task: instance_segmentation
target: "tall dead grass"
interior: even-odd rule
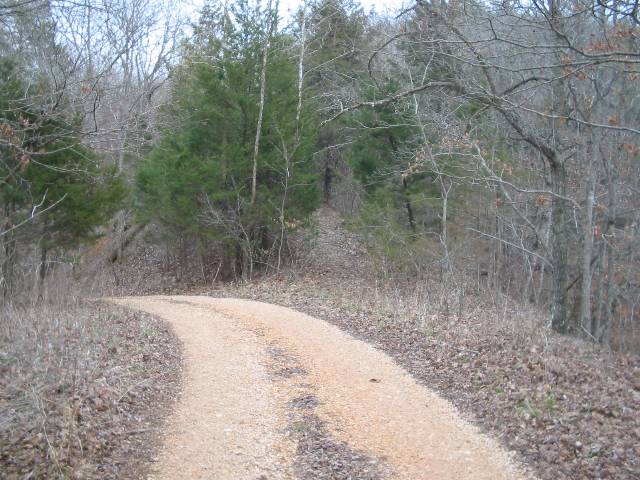
[[[73,280],[70,270],[62,267],[53,272],[45,285],[37,286],[37,282],[31,282],[34,288],[8,299],[0,307],[0,472],[2,478],[117,478],[117,465],[102,464],[103,460],[119,448],[112,438],[127,439],[125,433],[136,404],[128,404],[132,392],[149,380],[148,364],[138,357],[152,355],[159,343],[164,347],[172,342],[164,332],[157,334],[157,326],[151,319],[115,309],[90,300],[103,289],[91,279],[82,283]],[[134,415],[132,425],[140,419]]]
[[[2,404],[0,411],[0,438],[2,442],[2,464],[15,472],[25,469],[40,479],[49,475],[62,478],[68,473],[70,459],[76,457],[76,451],[86,448],[79,433],[80,421],[77,401],[92,375],[98,371],[106,347],[113,339],[114,334],[105,318],[108,314],[104,309],[97,309],[85,301],[83,288],[72,281],[67,270],[60,267],[42,286],[35,282],[22,282],[22,285],[34,285],[29,289],[24,288],[6,299],[0,308],[0,357]],[[6,458],[6,452],[12,452],[12,458]],[[28,467],[40,464],[35,471]]]
[[[500,335],[514,343],[546,343],[549,330],[547,323],[548,315],[533,305],[526,305],[509,295],[488,286],[479,286],[474,279],[462,274],[446,274],[432,278],[423,275],[419,281],[402,275],[396,276],[390,275],[378,276],[373,288],[366,285],[358,287],[331,289],[331,295],[335,296],[341,307],[351,311],[368,313],[370,319],[393,325],[400,324],[419,329],[427,334],[445,328],[460,335],[480,335],[485,336]]]

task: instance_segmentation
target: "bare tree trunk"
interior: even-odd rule
[[[580,325],[584,332],[589,332],[592,336],[595,332],[591,332],[591,301],[592,279],[592,271],[591,267],[593,252],[593,208],[595,200],[595,178],[594,176],[587,179],[586,192],[586,223],[584,227],[584,233],[582,267],[582,284],[580,302]]]
[[[333,155],[332,150],[334,149],[330,149],[327,154],[327,158],[325,162],[325,166],[323,176],[323,184],[324,200],[327,205],[329,204],[331,193],[333,175],[333,171],[330,164]]]
[[[2,293],[2,297],[6,298],[10,296],[13,290],[15,257],[16,253],[16,245],[11,232],[2,238],[2,253],[3,253],[0,284],[0,289]]]
[[[296,129],[295,142],[297,147],[300,140],[300,125],[302,108],[303,92],[304,68],[304,64],[306,41],[306,15],[307,3],[306,0],[303,3],[301,23],[300,51],[298,61],[298,76],[297,89],[298,99],[296,111]],[[279,275],[282,261],[282,253],[285,240],[285,233],[286,229],[285,218],[285,209],[288,192],[290,173],[290,160],[288,150],[286,146],[286,141],[283,137],[282,142],[283,154],[285,161],[285,168],[284,189],[282,197],[279,222],[281,228],[277,259],[276,273]]]
[[[260,99],[258,116],[253,155],[252,187],[251,190],[251,205],[254,206],[256,199],[258,158],[260,141],[263,119],[265,101],[266,79],[266,72],[272,32],[272,27],[275,22],[272,18],[271,23],[267,32],[264,43],[260,81]],[[272,0],[269,0],[267,7],[267,14],[272,17]]]
[[[412,206],[411,201],[408,194],[408,186],[407,181],[405,177],[403,177],[402,182],[405,199],[405,205],[407,212],[408,219],[411,230],[415,233],[416,231],[416,227],[414,215]]]
[[[117,247],[116,259],[121,261],[123,257],[124,243],[126,239],[125,235],[126,227],[126,217],[127,215],[125,210],[119,210],[115,216],[115,221],[116,249]],[[123,123],[124,127],[123,128],[122,138],[120,144],[120,150],[118,154],[117,167],[118,174],[122,175],[124,171],[124,164],[126,152],[128,117],[127,121]],[[120,115],[121,122],[123,116],[128,116],[121,107],[121,117]],[[128,83],[125,87],[125,94],[128,89]]]
[[[539,265],[540,271],[540,275],[537,292],[535,292],[535,301],[536,305],[539,305],[542,298],[542,294],[544,286],[546,268],[546,264],[540,259]],[[552,212],[549,212],[549,216],[544,235],[545,237],[545,244],[549,245],[550,236],[552,223],[553,223],[553,217]]]
[[[46,247],[41,247],[41,256],[38,271],[38,287],[39,295],[41,298],[44,294],[44,285],[48,269],[47,261],[48,251]]]
[[[600,314],[592,328],[594,335],[599,342],[606,343],[608,340],[609,332],[611,325],[611,311],[613,307],[614,295],[614,287],[613,283],[614,269],[614,261],[612,249],[609,241],[603,237],[602,270],[601,278],[602,285],[601,289],[603,299],[599,307]],[[614,176],[615,171],[611,160],[610,155],[602,155],[607,180],[608,198],[607,225],[607,230],[613,226],[617,213],[616,186]]]
[[[281,228],[280,235],[280,239],[278,249],[276,273],[279,274],[282,260],[282,252],[285,239],[285,209],[288,192],[289,176],[290,176],[289,165],[289,159],[287,154],[286,159],[286,163],[284,184],[284,188],[281,205],[280,218],[280,224]]]
[[[564,164],[557,160],[550,165],[552,189],[554,195],[552,201],[552,257],[553,275],[552,298],[552,329],[559,333],[568,333],[570,329],[567,304],[568,254],[569,235],[568,228],[568,214],[569,206],[566,197],[566,173]]]
[[[299,141],[300,135],[300,129],[299,131],[301,117],[303,94],[304,66],[306,43],[306,19],[307,1],[303,0],[303,4],[301,22],[301,27],[300,50],[298,62],[298,83],[297,87],[298,99],[296,114],[296,140]]]
[[[605,248],[607,262],[605,299],[603,307],[603,311],[596,334],[596,339],[602,343],[608,343],[609,337],[609,333],[611,326],[611,318],[615,297],[613,280],[614,270],[614,264],[613,253],[610,245],[607,243]]]
[[[441,228],[440,241],[443,247],[444,251],[445,268],[448,274],[451,272],[451,268],[448,244],[448,200],[450,191],[452,187],[452,184],[446,185],[441,176],[440,177],[442,206],[441,219]]]

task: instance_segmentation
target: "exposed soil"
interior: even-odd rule
[[[200,297],[134,297],[111,300],[169,320],[184,345],[185,365],[184,391],[164,441],[154,478],[166,479],[179,477],[229,479],[282,478],[393,478],[411,480],[438,478],[444,480],[485,479],[490,480],[526,478],[497,444],[463,421],[451,405],[415,381],[386,355],[325,322],[282,307],[249,301]],[[306,412],[292,416],[292,406],[306,396]]]

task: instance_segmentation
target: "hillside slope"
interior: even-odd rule
[[[492,298],[489,291],[476,291],[472,288],[440,284],[438,278],[414,283],[400,279],[380,279],[375,273],[373,262],[356,236],[344,228],[344,223],[336,212],[326,209],[319,212],[316,244],[289,280],[268,278],[246,285],[207,291],[213,295],[227,294],[287,305],[327,320],[387,352],[416,378],[443,394],[479,425],[511,449],[543,479],[640,479],[640,361],[637,357],[615,354],[578,340],[553,334],[545,325],[543,315],[504,297]]]
[[[376,274],[374,263],[356,234],[347,230],[339,214],[327,207],[317,213],[315,233],[302,243],[306,248],[296,266],[282,275],[255,279],[247,284],[226,284],[204,285],[200,282],[179,283],[170,271],[159,269],[162,261],[151,253],[159,251],[140,244],[119,276],[124,280],[115,291],[128,294],[151,293],[193,293],[254,299],[291,307],[328,321],[388,353],[419,381],[429,385],[451,401],[475,423],[513,451],[543,479],[568,479],[587,478],[638,479],[640,467],[640,361],[637,357],[615,354],[575,339],[552,334],[544,324],[544,316],[504,297],[494,297],[490,291],[478,291],[463,284],[442,284],[438,279],[414,281],[400,278],[382,278]],[[192,276],[182,275],[192,280],[200,273],[195,270]]]

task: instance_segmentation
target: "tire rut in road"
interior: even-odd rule
[[[417,382],[385,354],[325,322],[286,308],[252,301],[203,297],[140,297],[114,300],[168,319],[184,343],[186,356],[185,389],[173,426],[167,434],[163,467],[170,467],[156,478],[269,479],[364,479],[514,480],[529,478],[500,446],[463,420],[451,404]],[[229,438],[219,433],[227,429],[234,433]]]
[[[346,443],[333,438],[327,427],[327,422],[320,417],[317,410],[320,404],[313,385],[307,382],[308,373],[296,358],[281,347],[272,344],[266,349],[268,361],[266,367],[271,377],[288,401],[287,426],[287,434],[296,444],[295,457],[292,462],[294,475],[297,480],[383,480],[389,478],[391,470],[384,460],[376,458],[354,448]]]

